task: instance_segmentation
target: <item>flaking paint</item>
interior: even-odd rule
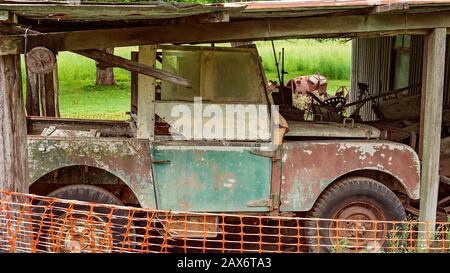
[[[318,197],[325,188],[340,177],[351,172],[361,170],[377,170],[392,175],[401,183],[410,197],[414,199],[419,199],[419,186],[420,162],[415,152],[408,145],[385,141],[355,141],[330,140],[326,141],[309,141],[289,142],[283,143],[282,168],[281,202],[280,211],[306,211],[311,209]]]
[[[46,174],[58,169],[70,166],[89,166],[99,168],[107,171],[115,175],[131,188],[140,203],[144,207],[155,208],[154,192],[152,178],[149,143],[145,140],[132,139],[94,138],[72,138],[74,139],[63,138],[35,137],[29,136],[28,143],[29,177],[29,185],[30,185]]]

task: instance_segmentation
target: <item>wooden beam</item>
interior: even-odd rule
[[[385,14],[304,17],[298,18],[256,19],[252,20],[202,24],[202,23],[110,29],[86,30],[66,32],[54,32],[42,34],[31,34],[27,36],[27,45],[28,49],[38,46],[44,46],[56,51],[79,50],[87,49],[152,44],[172,43],[176,44],[189,43],[247,41],[253,41],[271,39],[320,37],[337,37],[370,33],[391,33],[396,32],[405,34],[419,30],[441,27],[450,27],[450,12],[440,12],[438,13]],[[11,35],[1,37],[0,55],[24,53],[24,35]]]
[[[186,79],[173,74],[142,63],[137,63],[129,60],[106,52],[101,50],[95,49],[88,50],[83,50],[73,51],[76,53],[95,60],[103,63],[111,65],[115,67],[119,67],[127,70],[136,72],[165,81],[169,82],[173,84],[178,85],[185,87],[191,87],[190,81]]]
[[[445,52],[447,32],[446,28],[438,28],[431,31],[425,38],[423,79],[422,90],[421,146],[422,152],[422,161],[420,199],[420,206],[419,221],[431,223],[429,224],[419,224],[419,239],[425,239],[425,231],[433,232],[435,227],[432,223],[436,221],[436,214],[438,197],[439,181],[439,163],[443,98],[445,59]],[[419,250],[424,250],[424,244],[419,242]]]
[[[155,78],[153,78],[143,74],[138,74],[138,97],[137,101],[138,105],[137,126],[137,138],[144,139],[154,140],[155,105],[155,92],[156,88]],[[138,55],[139,63],[143,64],[147,66],[154,67],[156,62],[157,48],[155,45],[149,45],[145,46],[140,46]]]
[[[23,105],[20,60],[20,56],[16,55],[0,56],[0,144],[0,191],[7,191],[28,192],[27,154],[26,152],[27,138],[25,114]]]

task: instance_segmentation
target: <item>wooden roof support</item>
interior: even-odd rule
[[[100,62],[104,65],[109,65],[115,67],[119,67],[130,71],[139,73],[178,85],[185,87],[191,87],[190,81],[186,79],[173,74],[142,63],[138,63],[106,52],[101,50],[95,49],[90,49],[88,50],[83,50],[73,51],[76,53],[95,60]]]
[[[155,79],[146,75],[138,74],[137,97],[138,110],[137,119],[137,138],[144,139],[154,140],[155,107],[156,86]],[[138,59],[139,63],[150,67],[154,67],[156,63],[157,47],[156,45],[139,46]]]
[[[0,143],[0,191],[7,191],[28,192],[27,154],[26,151],[27,138],[25,114],[23,105],[20,60],[20,55],[9,55],[5,56],[0,56],[0,106]]]
[[[445,52],[447,32],[447,28],[438,28],[431,31],[426,37],[424,51],[424,61],[422,87],[421,124],[421,136],[420,150],[422,161],[420,203],[420,209],[419,218],[420,222],[428,222],[432,223],[436,221],[436,214],[438,197],[439,181],[439,163],[441,132],[441,128],[443,97],[445,62]],[[420,224],[419,229],[419,239],[425,240],[426,232],[433,232],[435,227],[434,224]],[[419,251],[425,250],[419,241]]]
[[[202,24],[198,23],[113,29],[106,29],[54,32],[42,34],[30,34],[27,38],[27,45],[28,49],[38,46],[43,46],[56,51],[77,50],[136,45],[171,43],[177,44],[187,43],[250,41],[273,39],[319,37],[329,37],[354,36],[369,33],[376,35],[382,33],[397,34],[401,33],[405,34],[414,31],[440,27],[450,27],[450,12],[437,12],[432,13],[397,14],[395,13],[364,15],[331,16],[294,18],[256,19],[252,20]],[[1,36],[3,44],[0,48],[0,55],[24,53],[24,35]]]

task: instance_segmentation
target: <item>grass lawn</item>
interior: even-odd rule
[[[94,118],[117,119],[126,118],[125,113],[130,107],[130,73],[122,69],[114,69],[116,82],[116,86],[99,87],[95,85],[95,62],[89,59],[70,52],[63,52],[58,55],[58,62],[60,89],[60,108],[62,117],[79,117]],[[328,78],[328,88],[330,93],[334,93],[339,86],[349,85],[350,67],[350,43],[345,43],[333,41],[323,41],[310,40],[290,41],[275,41],[276,50],[281,51],[281,47],[285,48],[285,70],[289,72],[285,77],[286,81],[291,78],[302,75],[307,75],[319,72]],[[267,78],[271,80],[277,80],[277,74],[272,49],[270,42],[258,42],[257,46],[262,59]],[[130,51],[137,49],[132,47],[116,48],[115,54],[128,58],[130,57]]]

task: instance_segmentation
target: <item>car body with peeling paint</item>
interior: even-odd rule
[[[420,161],[415,151],[406,145],[381,139],[379,130],[367,125],[326,122],[290,121],[273,123],[273,117],[279,115],[268,91],[260,59],[255,48],[235,48],[167,46],[162,49],[162,68],[192,81],[192,88],[180,87],[162,81],[160,98],[148,105],[156,114],[148,119],[150,131],[147,138],[138,137],[139,124],[135,120],[123,121],[83,120],[56,118],[28,117],[28,147],[30,192],[53,196],[52,192],[82,184],[94,185],[118,198],[122,204],[165,210],[192,212],[239,212],[278,215],[306,215],[315,218],[385,220],[402,220],[406,212],[397,205],[419,198]],[[199,131],[198,123],[207,125],[212,115],[203,115],[207,108],[218,112],[223,111],[226,115],[214,121],[226,129],[223,133],[195,136]],[[228,138],[228,134],[243,128],[244,134]],[[181,131],[182,119],[189,130]],[[187,113],[194,116],[191,120],[181,114]],[[236,109],[244,109],[244,114],[240,116]],[[77,196],[72,197],[88,201],[96,201]],[[230,116],[225,112],[235,108]]]

